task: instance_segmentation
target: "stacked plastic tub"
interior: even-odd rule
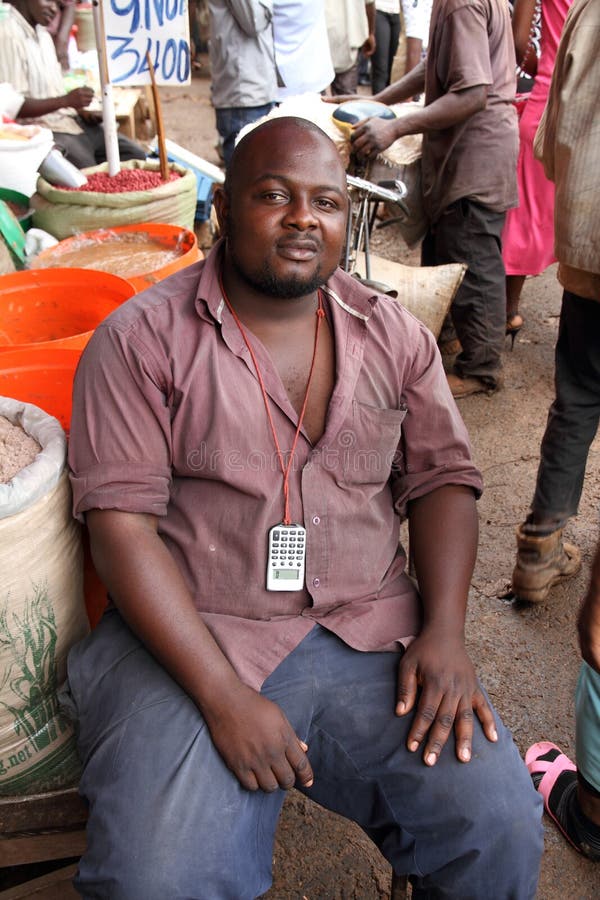
[[[72,385],[76,367],[82,352],[94,329],[110,313],[135,293],[134,287],[126,280],[107,273],[76,269],[50,269],[35,271],[22,271],[0,277],[0,404],[13,403],[37,411],[55,424],[57,430],[67,433],[70,425]],[[85,568],[85,601],[89,620],[93,624],[97,621],[105,604],[105,591],[98,582],[88,556]],[[11,553],[3,538],[11,533],[12,517],[0,508],[0,521],[3,525],[0,535],[0,552]],[[80,546],[79,555],[83,558],[82,534],[77,528],[77,540]],[[1,633],[4,620],[0,616],[0,644],[8,637]],[[26,431],[28,417],[19,422]],[[68,484],[65,480],[63,490],[68,492]],[[13,480],[4,488],[12,487]]]
[[[112,311],[135,293],[134,287],[126,280],[114,275],[81,269],[48,269],[17,272],[0,277],[0,395],[35,404],[59,420],[67,432],[70,424],[72,382],[80,355],[96,326]]]

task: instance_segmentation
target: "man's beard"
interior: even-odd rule
[[[255,290],[268,296],[284,299],[296,299],[314,293],[330,276],[333,272],[323,273],[320,265],[312,272],[304,276],[298,275],[292,275],[285,277],[279,277],[266,260],[258,270],[250,271],[244,270],[239,265],[233,242],[229,241],[229,250],[230,258],[239,275]]]
[[[231,258],[239,273],[249,285],[257,291],[271,297],[275,297],[283,299],[295,299],[309,295],[318,289],[324,280],[319,266],[311,276],[304,277],[296,276],[291,276],[284,278],[278,277],[266,262],[258,272],[242,272],[237,265],[235,258]]]

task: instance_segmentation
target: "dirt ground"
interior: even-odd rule
[[[575,625],[578,606],[586,586],[592,555],[598,536],[598,511],[600,500],[600,443],[597,437],[591,449],[580,514],[568,525],[568,537],[582,549],[584,564],[581,574],[554,590],[551,600],[540,606],[518,605],[505,598],[514,561],[516,525],[523,519],[533,492],[540,442],[553,392],[553,350],[556,337],[561,294],[553,267],[542,276],[526,281],[522,305],[526,324],[510,353],[508,339],[504,356],[505,388],[494,397],[475,396],[459,402],[471,436],[476,461],[485,476],[485,492],[479,504],[480,540],[478,560],[472,584],[468,620],[468,644],[480,676],[522,753],[536,740],[552,739],[574,758],[574,690],[579,664]],[[274,884],[267,896],[270,900],[375,900],[389,895],[390,867],[359,829],[324,811],[292,791],[287,801],[279,828],[274,864]],[[205,66],[188,87],[161,91],[168,137],[216,164],[214,118],[209,99],[209,72]],[[591,900],[600,896],[600,868],[579,857],[545,818],[546,846],[537,900]],[[418,261],[391,227],[376,235],[376,253],[416,265]]]

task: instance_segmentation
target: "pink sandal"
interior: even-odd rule
[[[546,741],[534,743],[527,751],[525,757],[525,762],[531,775],[544,773],[536,789],[543,798],[545,810],[564,836],[575,849],[581,852],[581,848],[575,845],[554,815],[549,805],[550,794],[559,776],[566,771],[576,772],[577,768],[572,761],[565,756],[556,744]],[[552,750],[556,750],[558,754],[554,760],[550,761],[540,758]]]

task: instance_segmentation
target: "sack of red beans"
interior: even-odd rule
[[[181,178],[181,173],[170,168],[168,179],[163,180],[160,171],[152,171],[145,169],[121,169],[114,177],[105,172],[89,172],[87,184],[76,188],[63,188],[69,190],[83,192],[105,193],[109,194],[151,190],[159,187],[168,182]]]
[[[109,176],[107,163],[84,170],[89,182],[81,188],[75,190],[53,186],[40,176],[37,183],[37,190],[31,199],[34,226],[50,233],[59,240],[80,232],[146,222],[162,222],[193,230],[197,198],[197,180],[194,171],[170,163],[168,181],[162,181],[157,160],[131,160],[121,164],[121,171],[114,176]]]

